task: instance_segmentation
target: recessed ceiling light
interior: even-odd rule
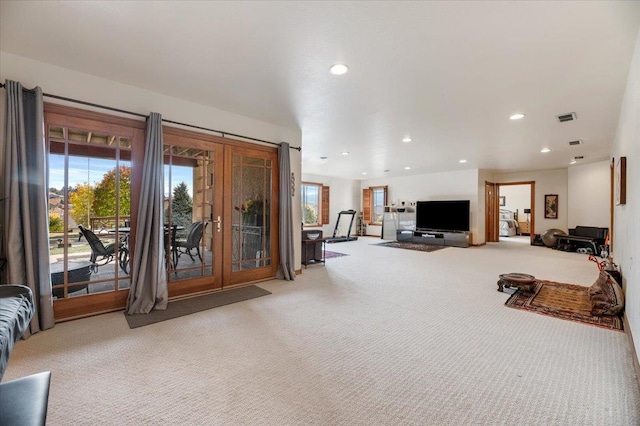
[[[573,158],[570,162],[570,164],[575,164],[578,162],[574,159]]]
[[[410,170],[412,168],[408,166],[407,166],[403,168],[406,170]]]
[[[459,160],[459,163],[465,163],[468,161],[466,159],[463,159]]]
[[[362,175],[367,175],[367,172],[362,172]]]
[[[409,137],[406,137],[402,139],[402,142],[407,143],[411,142],[413,140]]]
[[[545,147],[541,149],[540,152],[543,153],[547,153],[551,151],[551,149],[547,147]]]
[[[348,72],[348,68],[347,65],[343,64],[335,64],[330,67],[330,73],[334,75],[342,75]]]
[[[516,120],[521,119],[525,117],[525,114],[521,113],[517,113],[510,116],[509,119],[514,120]]]
[[[347,151],[344,151],[340,153],[343,155],[347,155],[351,154]]]

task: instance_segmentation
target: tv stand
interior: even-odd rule
[[[397,230],[397,240],[416,243],[447,246],[460,247],[467,248],[470,244],[470,232],[460,231],[421,230]]]

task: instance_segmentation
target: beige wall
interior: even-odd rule
[[[568,225],[571,229],[576,226],[592,226],[609,228],[610,224],[610,161],[605,161],[570,167],[568,171]]]
[[[627,160],[627,201],[625,205],[615,206],[614,211],[614,234],[613,251],[614,261],[621,266],[626,299],[626,314],[636,348],[636,353],[640,355],[640,31],[639,31],[621,110],[612,154],[616,163],[621,156],[625,156]]]
[[[367,179],[360,182],[361,188],[388,185],[388,195],[389,203],[397,203],[403,201],[410,203],[418,201],[447,200],[470,200],[471,215],[470,220],[470,228],[472,235],[472,244],[478,244],[478,241],[484,242],[484,214],[480,215],[479,210],[478,193],[479,189],[478,182],[478,169],[473,169],[459,171],[397,177]],[[369,226],[368,233],[372,235],[380,235],[381,226]],[[480,229],[479,221],[480,216],[482,224]],[[484,200],[484,192],[482,192],[482,200]]]
[[[286,141],[292,146],[302,146],[301,130],[271,124],[240,115],[182,100],[177,98],[66,69],[4,52],[0,52],[0,80],[10,79],[21,82],[25,88],[40,86],[44,92],[138,113],[145,114],[156,112],[162,114],[163,118],[198,126],[222,130],[251,137],[277,142]],[[293,204],[294,241],[300,241],[300,226],[295,226],[301,219],[299,191],[296,191]],[[301,176],[301,156],[299,151],[291,150],[290,154],[292,171],[298,183]],[[76,104],[45,98],[45,102],[60,103],[83,109],[93,109]],[[296,244],[296,269],[301,269],[300,251]],[[105,113],[105,110],[92,108],[97,111]],[[0,116],[4,118],[4,111],[0,111]],[[4,100],[0,108],[4,110]]]
[[[534,232],[539,235],[551,228],[568,231],[568,173],[567,169],[556,169],[552,170],[535,171],[494,175],[494,182],[501,183],[531,181],[535,181],[535,227]],[[544,198],[546,194],[558,194],[558,219],[544,219]]]

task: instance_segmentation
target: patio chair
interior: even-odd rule
[[[175,266],[177,269],[177,264],[181,255],[188,254],[193,263],[195,261],[193,250],[195,250],[197,255],[202,263],[202,257],[200,251],[200,242],[202,238],[203,232],[207,225],[207,222],[202,221],[193,223],[189,229],[185,240],[175,240]]]
[[[105,246],[96,234],[80,225],[79,226],[80,231],[89,244],[92,251],[90,259],[92,272],[97,273],[98,271],[98,266],[102,266],[114,260],[115,254],[116,243],[111,243]],[[126,274],[127,273],[128,259],[128,251],[123,243],[119,247],[120,253],[119,260],[120,266]]]

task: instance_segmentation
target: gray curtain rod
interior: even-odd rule
[[[166,119],[161,121],[168,123],[206,131],[218,133],[222,135],[222,137],[229,136],[242,138],[248,140],[279,146],[281,144],[273,142],[246,136],[241,135],[208,128],[175,121]],[[75,99],[60,96],[46,93],[43,93],[43,96],[56,99],[80,104],[112,111],[131,115],[147,119],[147,115],[97,104]],[[290,149],[301,151],[301,147],[296,147],[290,146]],[[35,92],[31,89],[27,89],[23,88],[23,90],[31,93]],[[5,88],[5,84],[0,82],[0,88]]]

